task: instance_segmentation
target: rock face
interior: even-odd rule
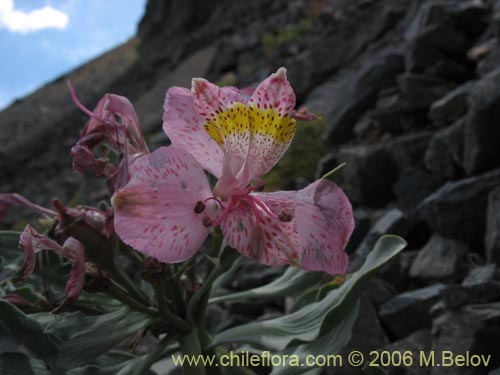
[[[162,104],[166,90],[173,85],[189,87],[191,77],[201,76],[222,85],[252,86],[282,65],[288,68],[288,77],[296,92],[299,107],[304,105],[323,118],[310,124],[314,129],[311,165],[298,164],[282,176],[282,187],[297,188],[309,182],[304,173],[317,170],[318,178],[344,161],[347,165],[334,177],[353,203],[358,226],[348,249],[352,270],[356,269],[379,237],[388,232],[404,236],[410,244],[400,257],[383,269],[367,290],[365,309],[350,347],[354,350],[365,338],[363,331],[371,324],[377,337],[368,347],[389,350],[438,350],[490,352],[498,360],[499,336],[500,184],[500,0],[257,0],[251,1],[149,0],[137,37],[51,83],[0,113],[0,192],[17,192],[45,206],[54,195],[66,202],[94,203],[106,197],[104,183],[93,176],[73,174],[68,153],[87,119],[72,104],[64,82],[70,78],[81,101],[91,109],[106,91],[130,97],[152,149],[169,142],[161,130]],[[274,301],[269,305],[235,304],[221,310],[213,309],[211,330],[280,311],[283,301]],[[263,283],[282,271],[249,264],[225,287],[236,290]],[[500,363],[492,361],[488,368],[389,368],[390,374],[483,374],[500,367]],[[299,122],[303,132],[293,142],[305,145],[309,129]],[[1,227],[13,227],[19,217],[14,212]]]

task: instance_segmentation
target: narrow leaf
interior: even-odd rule
[[[53,364],[58,352],[58,349],[53,338],[45,332],[41,324],[31,317],[23,312],[13,305],[3,300],[0,300],[0,326],[3,328],[2,331],[6,332],[29,350],[36,356],[46,362],[49,366],[53,367]]]
[[[323,300],[306,306],[295,312],[285,316],[265,321],[248,323],[242,326],[231,328],[216,335],[213,340],[212,346],[229,343],[240,342],[249,343],[275,351],[282,351],[288,346],[292,346],[313,341],[324,334],[335,319],[343,319],[346,312],[351,310],[353,304],[357,304],[357,298],[363,287],[381,266],[398,254],[407,245],[404,240],[396,236],[382,236],[376,244],[374,249],[367,257],[362,267],[354,273],[337,289],[332,290]]]

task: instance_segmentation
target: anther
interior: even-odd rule
[[[278,219],[282,222],[288,222],[292,221],[293,217],[291,214],[286,211],[282,211],[278,216]]]
[[[202,201],[198,201],[195,206],[194,209],[194,213],[199,214],[203,212],[205,210],[206,206]]]
[[[205,215],[202,220],[203,226],[209,228],[207,227],[211,227],[213,225],[213,221],[207,216]]]

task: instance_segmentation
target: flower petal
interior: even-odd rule
[[[348,263],[348,255],[343,251],[354,228],[354,222],[351,204],[345,194],[335,183],[321,179],[298,191],[277,192],[271,194],[281,197],[292,198],[295,202],[295,215],[293,219],[297,226],[297,230],[300,238],[301,267],[313,271],[323,271],[333,274],[342,274],[347,271]]]
[[[249,199],[244,199],[232,209],[220,225],[228,245],[232,247],[244,255],[261,263],[274,266],[288,264],[293,264],[297,265],[300,261],[300,255],[296,246],[299,242],[296,225],[292,222],[282,221],[277,217],[284,211],[293,216],[294,210],[294,203],[291,199],[284,197],[277,198],[270,194],[251,194]],[[260,206],[257,211],[262,221],[258,221],[249,201],[257,201]],[[261,207],[263,203],[272,214],[272,216]]]
[[[225,159],[231,173],[235,175],[241,170],[246,158],[250,141],[250,126],[247,114],[247,108],[245,104],[246,98],[236,89],[232,87],[226,87],[220,88],[204,79],[196,78],[193,82],[192,90],[195,96],[195,106],[204,121],[203,126],[207,133],[217,142],[224,152]]]
[[[180,262],[190,258],[195,252],[199,250],[208,234],[209,230],[203,223],[204,217],[213,215],[213,206],[208,204],[203,212],[195,213],[195,207],[199,201],[203,201],[211,196],[210,188],[207,177],[199,163],[188,152],[172,147],[162,147],[150,154],[139,158],[130,166],[130,180],[124,188],[114,195],[112,202],[115,209],[115,230],[122,240],[137,250],[149,255],[160,261],[169,263]]]
[[[286,72],[285,68],[281,68],[265,80],[256,88],[248,103],[248,115],[252,130],[251,141],[246,158],[245,171],[241,173],[247,180],[252,180],[268,172],[284,154],[292,140],[296,129],[296,121],[290,115],[295,105],[295,95],[286,77]]]
[[[35,253],[44,250],[53,250],[61,256],[72,261],[73,265],[72,269],[65,287],[66,298],[57,308],[53,310],[54,313],[61,312],[67,307],[73,304],[78,298],[84,285],[85,279],[85,252],[83,244],[74,238],[70,237],[66,240],[62,246],[55,241],[39,233],[29,225],[27,225],[21,235],[20,239],[19,246],[25,250],[25,256],[23,264],[15,279],[20,280],[27,278],[34,271],[35,265]]]
[[[222,175],[223,153],[220,147],[215,141],[206,131],[203,126],[204,120],[194,105],[195,96],[191,91],[180,87],[173,87],[168,90],[166,97],[164,106],[163,129],[173,145],[178,148],[190,153],[205,169],[218,178]]]
[[[0,224],[8,213],[10,208],[15,205],[19,205],[24,206],[30,209],[47,218],[56,217],[56,212],[38,205],[28,200],[22,196],[16,193],[0,193]]]
[[[63,312],[67,307],[73,304],[77,301],[82,289],[83,289],[85,282],[85,252],[83,244],[74,238],[70,236],[64,243],[62,247],[66,252],[67,257],[74,260],[73,266],[70,272],[69,277],[66,283],[65,289],[66,299],[55,309],[51,312],[56,313]]]

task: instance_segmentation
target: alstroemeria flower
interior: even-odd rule
[[[71,155],[73,159],[73,169],[77,172],[88,170],[94,173],[98,176],[103,175],[107,177],[112,191],[121,187],[128,181],[128,166],[138,156],[149,153],[148,148],[143,136],[135,110],[129,100],[122,96],[111,94],[105,94],[98,103],[93,112],[87,109],[78,99],[70,82],[68,80],[68,86],[72,99],[77,106],[90,117],[81,134],[81,139],[71,148]],[[110,156],[112,152],[118,155],[118,163],[114,162]],[[104,146],[103,152],[97,151],[99,146]]]
[[[37,232],[29,225],[27,225],[21,235],[19,245],[25,252],[24,262],[15,279],[21,280],[26,278],[33,273],[35,266],[35,253],[44,250],[52,250],[61,256],[71,261],[73,265],[65,288],[66,298],[53,312],[57,313],[62,311],[68,306],[76,302],[83,288],[85,280],[85,254],[84,247],[81,242],[72,237],[67,238],[63,245],[58,244],[57,242]]]
[[[249,95],[232,87],[219,87],[203,79],[193,79],[192,91],[178,87],[170,88],[166,96],[163,128],[174,147],[161,148],[136,160],[130,167],[130,182],[112,198],[115,211],[115,230],[122,240],[136,249],[164,262],[179,262],[188,259],[202,246],[211,226],[220,226],[228,245],[245,255],[267,265],[294,264],[309,270],[321,270],[333,274],[341,274],[347,271],[348,258],[343,250],[353,230],[352,208],[346,196],[334,183],[320,179],[302,190],[270,193],[256,193],[259,178],[273,167],[286,151],[295,134],[296,122],[291,116],[295,103],[295,95],[286,78],[286,70],[282,68],[265,80]],[[203,168],[219,179],[212,192]]]

